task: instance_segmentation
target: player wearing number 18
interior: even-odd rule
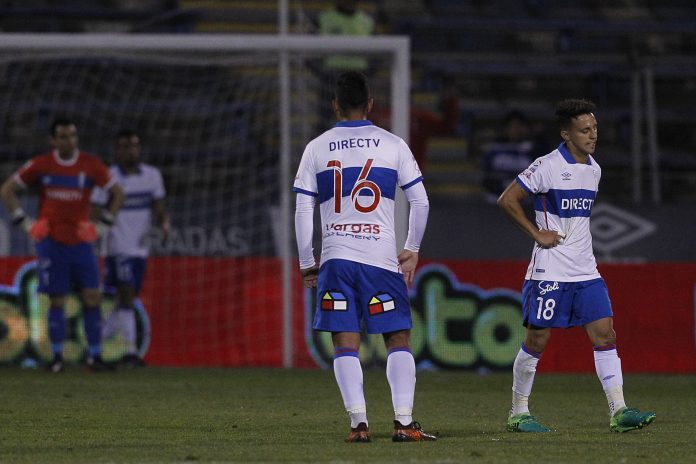
[[[529,412],[528,404],[537,364],[550,338],[551,328],[583,326],[593,345],[596,371],[609,403],[610,429],[618,433],[645,427],[654,420],[656,414],[625,407],[621,364],[616,348],[616,334],[613,327],[613,314],[607,288],[596,267],[590,230],[590,214],[598,189],[601,170],[593,156],[598,138],[595,105],[589,101],[572,99],[558,102],[556,116],[563,141],[556,150],[537,159],[510,184],[498,199],[498,204],[517,225],[534,240],[535,244],[523,287],[523,318],[526,329],[524,341],[513,365],[512,406],[507,426],[509,431],[524,432],[549,432]],[[534,197],[535,225],[526,217],[521,202],[528,194]]]
[[[331,332],[335,353],[333,366],[335,375],[352,426],[347,442],[370,442],[370,438],[363,387],[363,375],[358,353],[363,323],[369,333],[382,333],[388,353],[386,369],[395,416],[392,438],[395,442],[435,440],[434,436],[424,432],[412,416],[416,377],[415,362],[410,350],[410,331],[412,324],[406,284],[412,282],[418,259],[418,252],[427,221],[429,205],[420,170],[409,148],[402,139],[373,125],[366,117],[373,105],[365,76],[357,72],[347,72],[338,77],[333,107],[339,122],[332,128],[310,142],[305,149],[294,184],[294,190],[297,194],[295,224],[301,271],[306,287],[317,287],[317,306],[313,326],[315,330]],[[397,185],[401,188],[410,204],[409,230],[404,250],[397,256],[394,226],[394,204]],[[314,203],[319,200],[322,228],[321,268],[316,266],[312,246]]]

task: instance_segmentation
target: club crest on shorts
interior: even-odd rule
[[[325,291],[321,299],[321,310],[326,311],[347,311],[347,300],[344,294],[338,291]]]
[[[374,296],[370,299],[369,305],[369,309],[370,315],[374,315],[383,313],[394,309],[395,305],[393,297],[387,293],[381,293]]]

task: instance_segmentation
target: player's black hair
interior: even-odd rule
[[[519,121],[529,126],[530,122],[526,115],[522,111],[514,109],[516,110],[512,110],[506,114],[502,122],[506,125],[513,121]]]
[[[138,133],[131,129],[127,128],[122,128],[124,129],[119,130],[116,135],[116,139],[125,138],[130,138],[134,136],[138,136]]]
[[[55,136],[57,127],[61,126],[63,127],[73,125],[75,125],[74,121],[69,118],[60,116],[62,117],[56,117],[53,121],[50,127],[50,134],[51,136]]]
[[[345,112],[358,109],[366,111],[370,94],[366,76],[360,72],[354,71],[349,71],[341,74],[337,79],[335,91],[335,98],[341,111]]]
[[[596,110],[596,106],[592,101],[581,99],[566,99],[557,103],[555,112],[556,120],[560,129],[567,129],[572,123],[572,119],[574,119],[581,115],[594,113]]]

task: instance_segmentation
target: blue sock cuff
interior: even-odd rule
[[[406,352],[411,353],[411,351],[410,347],[404,346],[402,347],[395,347],[388,350],[388,356],[396,352]]]
[[[89,355],[92,357],[99,356],[101,355],[101,346],[99,345],[89,345],[88,348]]]
[[[596,351],[606,351],[615,350],[616,348],[616,344],[609,344],[607,345],[597,346],[593,346],[593,350]]]
[[[521,345],[521,349],[526,353],[538,359],[541,357],[542,353],[540,352],[536,352],[530,349],[526,346],[524,342]]]
[[[355,349],[348,347],[336,347],[334,353],[334,359],[341,358],[339,357],[352,356],[358,358],[359,358],[359,351]]]

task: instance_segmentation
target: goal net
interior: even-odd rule
[[[152,254],[138,308],[138,349],[152,365],[257,365],[312,366],[301,283],[298,277],[294,245],[292,179],[305,144],[332,124],[329,99],[333,83],[332,73],[324,67],[324,58],[350,50],[362,50],[374,64],[369,73],[378,104],[391,109],[381,120],[406,139],[408,92],[408,41],[396,38],[322,38],[302,36],[201,36],[35,35],[4,35],[0,42],[0,128],[1,172],[4,179],[29,158],[49,149],[49,127],[54,117],[67,116],[76,123],[81,149],[98,155],[107,163],[112,164],[116,132],[127,127],[141,135],[142,160],[161,169],[164,178],[172,227],[168,241],[154,228],[150,236]],[[0,361],[27,364],[49,360],[51,353],[46,324],[47,298],[37,295],[33,245],[19,230],[12,228],[4,210],[0,227],[0,285]],[[68,334],[64,357],[75,362],[84,358],[86,345],[78,299],[72,296],[66,309]],[[123,355],[123,341],[117,336],[104,341],[104,358],[111,361]],[[35,215],[38,202],[32,194],[21,197],[24,209]],[[108,295],[102,309],[105,319],[114,304]]]

